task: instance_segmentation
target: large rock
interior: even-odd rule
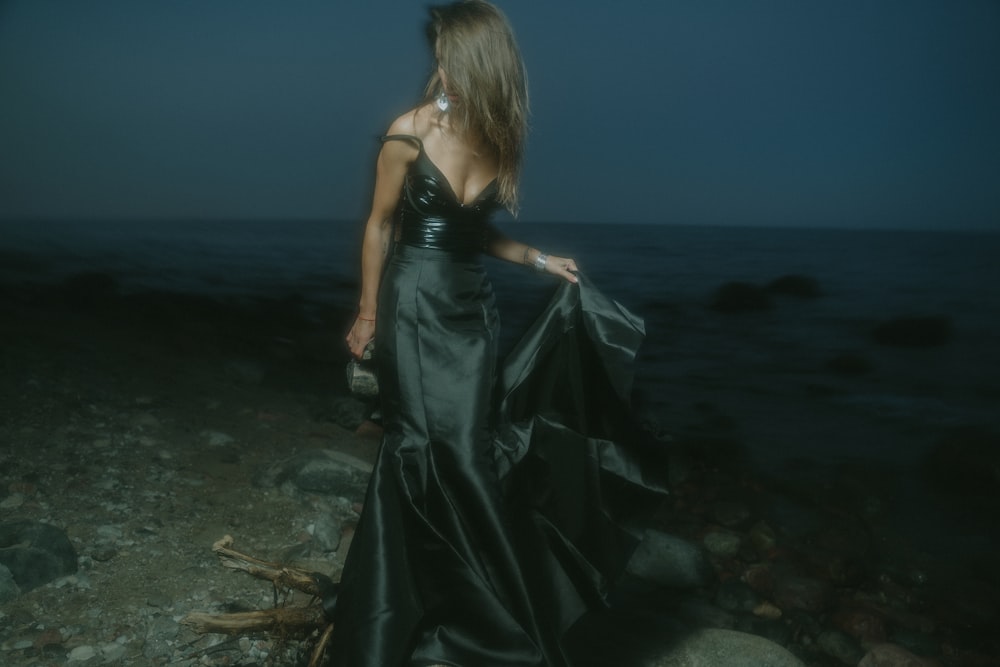
[[[642,667],[805,667],[804,663],[781,646],[761,637],[736,631],[717,629],[700,630],[682,638],[663,654],[647,661]]]
[[[353,496],[359,487],[363,489],[372,470],[371,464],[350,455],[334,450],[313,450],[307,451],[279,463],[263,471],[256,480],[261,486],[282,486],[288,484],[299,491],[340,496]]]
[[[8,570],[17,586],[24,593],[59,578],[77,572],[77,553],[63,530],[49,524],[27,520],[20,520],[0,524],[0,564]]]
[[[642,542],[633,555],[627,567],[628,572],[641,578],[674,588],[696,588],[708,585],[714,580],[714,572],[702,547],[686,540],[655,530],[650,530],[646,534]]]
[[[21,592],[11,572],[6,566],[0,565],[0,604],[3,604],[17,597]]]

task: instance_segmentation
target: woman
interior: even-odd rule
[[[539,565],[557,562],[537,555],[549,538],[539,536],[537,515],[519,511],[507,487],[532,484],[512,474],[501,483],[502,463],[496,445],[497,318],[492,288],[477,257],[482,252],[563,278],[567,290],[579,291],[575,261],[550,255],[504,236],[487,219],[500,205],[514,212],[528,107],[524,67],[510,27],[500,11],[487,2],[473,0],[432,8],[429,33],[437,63],[422,104],[392,123],[378,157],[374,200],[363,239],[361,296],[358,314],[345,340],[355,357],[375,338],[384,429],[383,443],[370,481],[364,508],[344,569],[334,617],[333,664],[354,667],[394,667],[406,665],[533,666],[565,664],[558,638],[578,612],[578,593],[552,607],[553,598],[566,598],[563,589],[543,594],[538,588],[569,579],[542,571]]]

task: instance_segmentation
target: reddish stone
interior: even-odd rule
[[[48,646],[57,646],[63,644],[63,638],[60,631],[54,628],[51,628],[44,631],[34,640],[33,645],[36,650],[41,650]]]
[[[361,437],[381,438],[383,433],[382,427],[369,420],[365,420],[356,429],[355,434]]]
[[[756,592],[763,595],[769,595],[773,589],[774,585],[774,578],[770,567],[766,564],[756,564],[747,568],[743,574],[742,579],[746,583]]]
[[[865,644],[881,643],[886,640],[886,633],[885,620],[882,614],[869,606],[857,603],[850,603],[840,607],[832,617],[832,621],[835,627]]]
[[[806,577],[794,575],[777,578],[774,586],[773,599],[782,609],[797,609],[815,613],[823,611],[831,604],[831,589],[826,582]]]

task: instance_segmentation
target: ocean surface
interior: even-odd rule
[[[503,231],[554,254],[573,256],[601,290],[646,320],[647,336],[638,364],[637,400],[667,433],[714,427],[745,446],[753,464],[772,470],[854,461],[905,467],[917,465],[929,447],[951,429],[970,425],[996,429],[1000,420],[1000,234],[948,232],[696,227],[658,225],[509,223]],[[164,222],[0,223],[0,283],[54,283],[81,272],[104,272],[115,277],[123,292],[165,290],[239,299],[297,296],[307,307],[351,309],[356,302],[361,224],[354,222]],[[550,296],[555,282],[524,268],[487,259],[500,305],[505,340],[509,346]],[[776,297],[770,310],[726,314],[710,308],[716,289],[731,280],[763,285],[788,274],[815,279],[823,293],[819,298]],[[870,333],[877,324],[898,316],[942,316],[950,319],[954,336],[946,345],[895,349],[875,344]],[[827,364],[840,354],[863,359],[871,370],[853,375],[833,372]]]

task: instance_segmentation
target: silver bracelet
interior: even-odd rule
[[[546,268],[548,259],[548,255],[540,252],[534,261],[533,265],[536,270],[540,272],[544,272]]]

